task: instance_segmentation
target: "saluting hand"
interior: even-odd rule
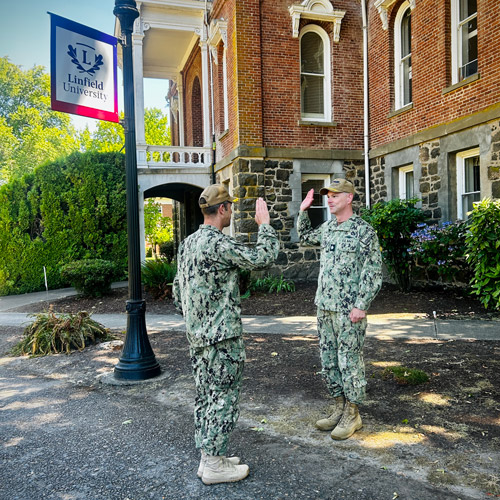
[[[314,200],[314,189],[310,189],[303,201],[302,202],[300,207],[300,211],[304,211],[309,209],[312,204]]]
[[[269,213],[266,202],[262,198],[258,198],[256,201],[256,211],[255,220],[258,225],[265,224],[269,224],[270,222],[270,218]]]

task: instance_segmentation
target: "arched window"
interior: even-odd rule
[[[404,107],[412,102],[412,67],[411,56],[412,52],[411,45],[411,10],[408,2],[404,2],[400,8],[396,17],[394,29],[395,64],[394,68],[395,94],[395,110]]]
[[[313,25],[308,25],[302,31],[300,37],[301,94],[301,116],[303,120],[326,121],[331,121],[331,82],[330,49],[329,38],[326,32],[320,27]]]
[[[191,101],[192,123],[192,146],[199,147],[203,146],[203,114],[202,109],[201,88],[199,79],[196,76],[193,82]]]

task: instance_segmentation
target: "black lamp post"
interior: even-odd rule
[[[145,380],[159,375],[161,371],[150,344],[147,333],[145,317],[146,303],[142,298],[139,226],[137,164],[136,151],[134,89],[132,46],[132,34],[134,21],[139,15],[135,0],[115,0],[114,15],[119,19],[123,40],[122,46],[123,52],[123,73],[124,93],[126,177],[127,209],[128,246],[129,299],[126,304],[127,316],[127,330],[124,345],[120,359],[114,370],[115,379],[134,380]]]

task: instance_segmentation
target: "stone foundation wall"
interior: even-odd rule
[[[439,222],[442,216],[442,211],[439,205],[438,192],[441,186],[441,178],[438,174],[438,161],[440,154],[440,144],[439,140],[421,144],[419,158],[421,165],[421,176],[419,180],[420,191],[422,198],[422,208],[426,214],[431,220],[428,222],[433,223]]]
[[[491,134],[492,132],[491,140],[490,157],[488,163],[488,180],[492,181],[491,188],[493,198],[500,198],[500,122],[495,122],[491,124]]]

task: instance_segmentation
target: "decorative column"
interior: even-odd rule
[[[135,105],[136,127],[137,153],[137,167],[147,167],[146,147],[144,113],[144,89],[143,66],[143,47],[144,31],[150,28],[148,24],[143,24],[140,17],[135,22],[134,27],[134,31],[132,35],[133,51],[134,76],[135,80]]]
[[[184,99],[183,78],[180,74],[177,80],[177,85],[179,100],[179,145],[183,147],[185,144],[184,115],[184,111],[185,107],[184,103]]]
[[[201,32],[201,38],[200,42],[202,61],[202,82],[203,116],[203,131],[204,147],[210,147],[212,143],[212,136],[210,128],[210,84],[209,61],[208,51],[209,49],[206,37],[205,28]]]

